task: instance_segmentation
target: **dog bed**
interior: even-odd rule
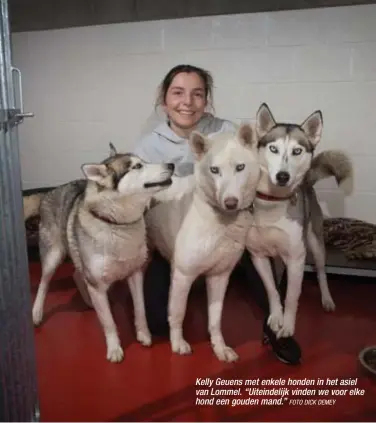
[[[352,218],[344,218],[326,218],[324,221],[324,239],[326,247],[326,269],[328,273],[361,276],[376,277],[376,225],[360,220]],[[308,253],[307,260],[306,271],[315,271],[314,264],[311,253]]]
[[[335,248],[343,252],[347,259],[351,260],[362,259],[376,259],[376,225],[360,220],[352,218],[328,218],[324,220],[324,237],[326,246]]]

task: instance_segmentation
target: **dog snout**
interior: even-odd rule
[[[287,184],[290,178],[290,176],[288,172],[284,171],[281,171],[276,174],[276,179],[279,185],[283,186]]]
[[[237,208],[238,204],[238,199],[235,197],[229,197],[224,200],[224,204],[226,208],[226,209],[231,210],[235,210]]]
[[[175,164],[173,163],[167,163],[166,165],[167,169],[173,172],[175,169]]]

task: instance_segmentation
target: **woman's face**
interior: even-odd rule
[[[176,75],[173,79],[167,91],[163,107],[170,121],[171,128],[178,136],[188,136],[203,115],[207,104],[204,82],[200,76],[193,72],[187,73],[183,72]]]

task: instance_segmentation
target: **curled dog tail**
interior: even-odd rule
[[[343,190],[346,195],[350,195],[353,190],[353,165],[348,155],[342,151],[338,150],[327,150],[320,153],[313,159],[310,170],[308,171],[306,181],[309,185],[313,186],[319,180],[334,176],[339,187]]]
[[[25,219],[25,222],[28,218],[39,215],[39,210],[42,197],[45,193],[38,193],[36,194],[29,195],[23,197],[24,221]]]

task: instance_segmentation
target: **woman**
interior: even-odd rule
[[[161,106],[166,115],[167,119],[142,139],[136,147],[134,153],[149,162],[175,162],[175,173],[180,176],[185,176],[193,173],[193,167],[194,159],[187,140],[193,130],[197,130],[204,134],[215,132],[236,131],[236,126],[229,121],[217,118],[206,112],[207,108],[213,106],[213,79],[208,71],[191,65],[178,65],[169,71],[161,83],[157,100],[156,106]],[[157,252],[151,262],[146,272],[144,286],[146,314],[151,332],[155,335],[167,335],[169,330],[168,321],[168,297],[170,281],[170,264]],[[245,252],[240,263],[246,275],[256,301],[265,313],[265,317],[263,329],[265,342],[269,342],[276,356],[285,363],[296,364],[300,361],[301,354],[300,347],[293,338],[282,338],[278,340],[267,324],[267,318],[269,314],[269,305],[264,285],[254,268],[247,252]],[[283,284],[283,292],[279,293],[283,304],[287,284]]]

